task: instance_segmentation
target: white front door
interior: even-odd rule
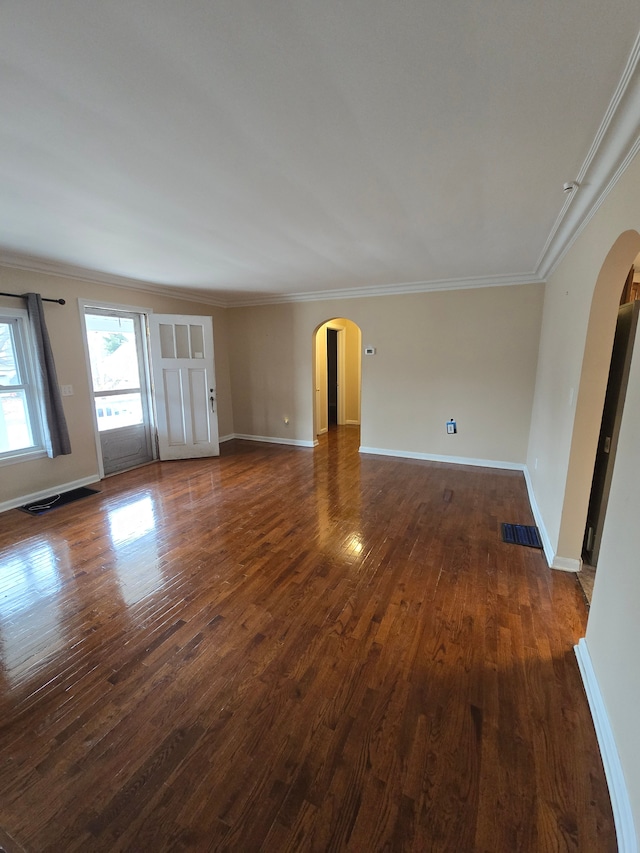
[[[149,321],[152,367],[158,436],[158,451],[161,460],[181,459],[219,455],[218,428],[214,363],[212,317],[205,316],[149,314]]]

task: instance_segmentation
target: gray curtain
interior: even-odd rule
[[[71,449],[67,425],[64,413],[50,341],[45,322],[43,306],[41,296],[35,293],[28,293],[23,296],[27,301],[28,316],[35,347],[35,359],[41,394],[41,407],[44,431],[44,441],[49,457],[71,454]]]

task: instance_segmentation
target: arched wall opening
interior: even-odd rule
[[[588,506],[617,318],[621,294],[630,268],[640,251],[640,234],[633,229],[622,233],[611,248],[600,270],[593,293],[579,385],[557,549],[557,567],[574,564],[580,565]]]
[[[361,406],[361,331],[358,325],[346,318],[331,318],[320,325],[314,330],[312,345],[314,386],[313,395],[313,418],[315,435],[322,435],[328,431],[330,423],[330,396],[335,396],[336,410],[335,422],[339,425],[359,425]],[[332,355],[330,350],[335,345],[335,372],[333,382],[330,377]],[[335,389],[331,387],[335,382]]]

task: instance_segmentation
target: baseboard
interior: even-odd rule
[[[556,555],[551,564],[551,568],[562,571],[576,573],[580,571],[582,567],[582,560],[571,558],[566,558]]]
[[[639,853],[632,811],[618,752],[589,652],[586,639],[582,638],[574,648],[591,713],[609,790],[618,844],[619,853]]]
[[[220,442],[218,443],[224,443],[234,439],[236,437],[235,434],[227,434],[227,435],[219,437],[218,441]]]
[[[285,445],[300,447],[312,447],[316,446],[317,442],[276,437],[263,436],[243,434],[234,434],[231,437],[236,439]]]
[[[545,557],[550,568],[567,572],[575,573],[580,571],[582,567],[582,561],[577,559],[558,556],[554,550],[549,537],[540,511],[537,503],[529,471],[526,465],[524,467],[524,473],[530,504],[543,545]]]
[[[360,421],[358,420],[351,420],[347,419],[346,421],[346,425],[349,425],[360,426]]]
[[[359,452],[362,453],[437,462],[441,462],[449,464],[458,464],[509,470],[524,471],[525,466],[521,463],[515,463],[493,460],[441,455],[408,451],[394,450],[370,447],[360,446]]]
[[[73,489],[87,486],[100,481],[100,475],[97,473],[91,475],[77,480],[62,484],[53,485],[47,489],[25,495],[0,503],[0,513],[47,497],[52,495],[70,491]]]
[[[543,550],[549,567],[554,567],[554,563],[556,556],[545,526],[540,510],[537,503],[528,467],[524,465],[524,473],[528,494],[530,506],[543,544]]]

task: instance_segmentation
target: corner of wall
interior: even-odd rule
[[[530,505],[543,545],[544,552],[547,563],[550,568],[557,568],[554,564],[556,557],[554,549],[552,545],[541,513],[536,499],[532,481],[528,467],[525,464],[523,471],[527,488]]]

